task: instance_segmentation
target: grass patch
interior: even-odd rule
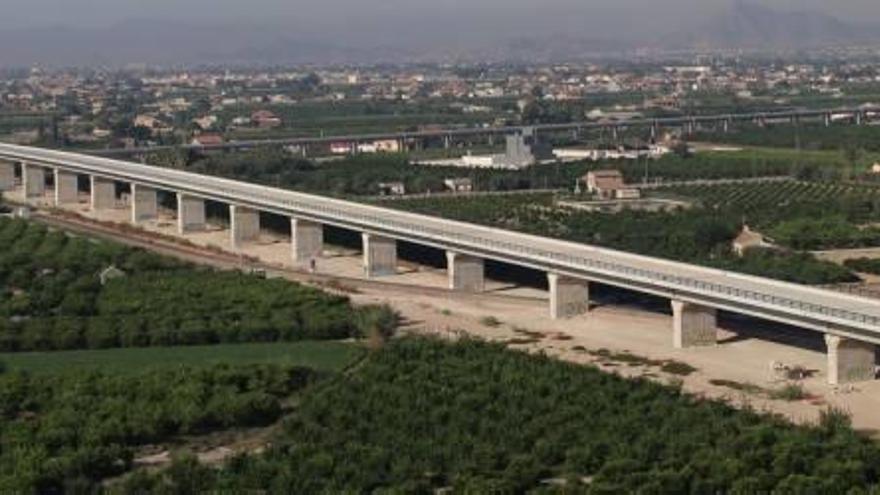
[[[667,373],[676,375],[681,376],[687,376],[697,371],[697,369],[690,365],[686,363],[672,360],[665,363],[660,367],[660,370]]]
[[[752,394],[759,394],[765,392],[763,388],[754,384],[746,382],[738,382],[733,380],[719,379],[710,379],[709,383],[716,386],[728,388],[735,390]]]
[[[37,373],[67,372],[86,369],[97,369],[122,373],[134,373],[150,369],[171,368],[186,366],[208,366],[221,363],[236,365],[266,363],[302,366],[324,371],[339,371],[362,356],[363,350],[356,345],[337,342],[304,341],[289,343],[257,343],[225,344],[205,346],[133,348],[101,350],[13,353],[0,354],[0,361],[4,362],[9,371],[19,370]]]
[[[527,337],[535,339],[542,339],[546,337],[546,334],[536,331],[529,330],[521,327],[515,327],[511,330],[515,333]]]
[[[485,326],[492,328],[496,328],[502,325],[502,322],[494,316],[487,316],[480,319],[480,323]]]
[[[801,384],[787,384],[781,388],[770,392],[769,397],[773,399],[782,400],[791,402],[803,400],[808,397],[806,392]]]
[[[793,383],[788,384],[778,389],[773,390],[769,390],[751,383],[722,379],[713,379],[708,382],[716,386],[728,388],[750,394],[762,396],[774,400],[797,401],[809,398],[809,396],[801,384]]]
[[[657,360],[634,354],[627,352],[613,352],[607,349],[603,348],[595,351],[586,351],[592,356],[597,358],[600,362],[605,363],[624,364],[631,367],[636,367],[640,366],[657,368],[661,371],[670,374],[680,376],[687,376],[697,371],[697,369],[686,363],[673,360]]]
[[[503,342],[507,345],[529,345],[534,344],[540,342],[540,339],[533,338],[527,337],[521,337],[517,338],[513,338]]]

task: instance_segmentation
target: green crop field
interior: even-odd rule
[[[153,369],[187,366],[209,366],[220,363],[234,365],[259,364],[273,364],[299,366],[325,371],[339,371],[355,361],[362,355],[363,351],[358,345],[339,342],[322,342],[307,341],[298,342],[222,344],[205,346],[146,348],[132,348],[50,352],[0,353],[0,362],[5,363],[9,370],[42,373],[63,372],[81,370],[98,370],[117,373],[136,373]]]

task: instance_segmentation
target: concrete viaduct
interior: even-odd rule
[[[229,204],[231,244],[241,250],[260,233],[260,211],[290,218],[292,239],[291,259],[296,263],[306,263],[322,254],[324,224],[362,233],[364,276],[379,277],[396,272],[397,241],[406,241],[447,251],[449,290],[477,292],[484,290],[484,260],[494,260],[546,272],[549,283],[549,317],[562,319],[590,311],[590,283],[602,283],[670,299],[673,312],[674,346],[681,348],[715,345],[718,309],[788,324],[824,334],[828,350],[828,380],[834,384],[875,378],[875,348],[880,342],[880,305],[874,300],[831,291],[553,239],[225,179],[87,155],[12,145],[0,145],[0,190],[14,189],[18,170],[26,198],[46,197],[47,175],[54,174],[53,202],[57,205],[77,201],[79,177],[89,177],[92,210],[115,208],[117,185],[130,188],[131,222],[135,224],[158,216],[157,190],[176,193],[180,235],[206,226],[206,200]]]
[[[657,137],[661,128],[674,127],[684,128],[689,134],[694,132],[698,126],[706,124],[720,125],[726,131],[733,123],[751,122],[760,125],[784,122],[794,123],[812,119],[830,126],[833,121],[845,121],[858,125],[880,115],[880,107],[866,107],[807,110],[787,110],[783,111],[634,119],[622,121],[587,121],[552,124],[541,124],[528,126],[536,132],[571,132],[575,135],[588,130],[606,129],[616,136],[619,129],[634,128],[649,128],[652,136]],[[304,149],[309,146],[341,142],[352,144],[352,150],[357,150],[357,143],[379,140],[395,140],[403,144],[400,149],[405,149],[406,143],[413,140],[442,139],[447,149],[455,139],[473,136],[500,136],[522,132],[525,127],[519,126],[502,127],[484,127],[444,129],[410,132],[401,132],[332,136],[233,141],[214,145],[161,146],[98,150],[91,153],[100,156],[140,156],[146,153],[165,150],[230,151],[251,149],[268,146],[300,146]]]

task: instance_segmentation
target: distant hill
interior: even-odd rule
[[[377,55],[375,51],[291,34],[282,28],[258,25],[197,25],[179,22],[141,20],[121,23],[106,28],[76,29],[63,27],[0,31],[0,66],[26,66],[41,64],[60,66],[73,65],[123,65],[131,63],[166,64],[202,64],[235,63],[270,64],[309,63],[319,61],[330,63],[348,63],[371,59]]]
[[[873,42],[880,40],[880,26],[861,25],[816,12],[775,10],[742,0],[737,0],[720,13],[682,14],[680,20],[667,11],[660,21],[646,25],[619,19],[600,30],[583,28],[582,24],[599,22],[589,2],[571,10],[548,12],[535,16],[533,26],[527,17],[536,15],[531,11],[504,11],[511,16],[499,18],[495,11],[469,17],[446,11],[426,26],[424,16],[410,22],[381,20],[369,24],[325,29],[302,21],[295,24],[238,22],[209,24],[164,20],[133,20],[98,28],[45,27],[0,31],[0,66],[77,66],[88,65],[122,66],[134,63],[161,65],[235,64],[274,65],[318,63],[327,64],[355,64],[417,62],[559,61],[618,57],[635,49],[746,48],[754,49],[807,48],[825,45]]]
[[[861,25],[856,23],[846,22],[827,14],[809,11],[785,11],[777,10],[741,0],[737,0],[722,13],[689,31],[685,29],[684,34],[670,36],[663,40],[663,44],[672,47],[682,47],[705,46],[717,48],[807,48],[823,45],[856,43],[880,40],[880,29],[876,26]]]

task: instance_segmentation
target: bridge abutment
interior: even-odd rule
[[[115,181],[95,176],[90,176],[90,206],[93,211],[112,209],[116,207],[116,198]]]
[[[0,191],[12,191],[15,187],[15,163],[9,162],[0,162]]]
[[[362,233],[363,251],[363,259],[364,273],[367,278],[371,278],[396,274],[397,260],[397,243],[395,239],[389,238],[367,233]]]
[[[674,347],[680,349],[695,347],[713,346],[717,344],[717,309],[688,302],[673,300],[671,302],[673,313]]]
[[[156,189],[136,184],[132,184],[131,189],[131,213],[132,215],[131,222],[135,224],[148,220],[155,219],[158,217],[158,201]]]
[[[554,319],[561,319],[573,317],[589,312],[590,306],[590,302],[589,281],[574,278],[553,273],[548,273],[548,278],[550,297],[550,316]]]
[[[183,234],[193,231],[204,230],[206,225],[205,199],[203,199],[178,193],[177,197],[178,209],[177,213],[178,227],[178,233]]]
[[[446,253],[447,259],[447,266],[449,282],[449,289],[457,291],[476,293],[483,292],[485,288],[485,276],[484,261],[482,258],[449,251]]]
[[[291,251],[292,261],[296,264],[307,262],[312,259],[321,257],[323,253],[323,225],[319,223],[309,221],[295,218],[291,218]]]
[[[233,249],[238,249],[246,242],[258,240],[260,233],[260,222],[259,211],[254,209],[235,205],[230,205],[230,235],[231,245]]]
[[[77,203],[79,198],[78,189],[78,175],[73,172],[66,171],[56,168],[54,171],[54,200],[55,206],[72,203]]]
[[[44,196],[46,187],[46,171],[43,167],[22,163],[22,179],[25,198],[35,198]]]
[[[825,339],[827,349],[828,371],[828,383],[834,385],[873,380],[876,376],[876,345],[849,338],[826,334]]]

